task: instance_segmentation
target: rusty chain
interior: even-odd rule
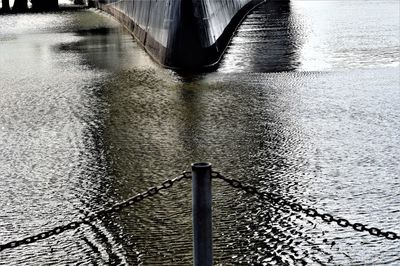
[[[384,231],[380,229],[373,227],[369,227],[361,223],[352,223],[346,219],[334,217],[333,215],[325,213],[319,213],[316,209],[304,206],[292,201],[287,200],[280,196],[273,193],[267,192],[263,192],[259,191],[256,187],[243,184],[242,182],[235,179],[228,178],[222,175],[218,172],[212,171],[212,177],[223,180],[231,186],[235,188],[243,190],[249,194],[258,196],[260,199],[264,199],[269,201],[280,206],[289,208],[295,212],[301,212],[305,214],[310,217],[317,218],[321,218],[325,222],[330,223],[334,222],[338,225],[342,227],[350,227],[354,230],[360,232],[368,232],[371,236],[383,237],[389,240],[399,240],[400,236],[393,232],[388,231]]]
[[[146,191],[142,193],[136,195],[114,205],[109,208],[98,211],[92,214],[87,216],[83,219],[71,222],[65,225],[59,226],[47,231],[18,240],[12,241],[4,244],[0,244],[0,252],[6,249],[10,249],[29,244],[48,238],[52,236],[60,234],[68,230],[76,229],[83,224],[87,224],[91,222],[97,218],[103,217],[109,214],[118,212],[137,203],[138,203],[145,199],[155,195],[161,191],[169,188],[173,186],[173,184],[178,182],[183,179],[187,179],[191,178],[190,172],[183,172],[180,176],[170,179],[165,180],[160,186],[155,186],[150,188]]]

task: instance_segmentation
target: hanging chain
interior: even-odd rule
[[[223,180],[231,186],[235,188],[243,190],[249,194],[258,196],[259,198],[273,203],[283,207],[287,207],[296,212],[301,212],[310,217],[321,218],[324,222],[331,223],[333,222],[342,227],[350,227],[356,231],[361,232],[368,232],[371,236],[383,237],[389,240],[399,240],[400,238],[396,233],[379,229],[374,227],[369,227],[361,223],[352,223],[346,219],[334,217],[333,215],[325,213],[319,213],[316,209],[304,206],[292,201],[287,200],[276,194],[268,192],[261,192],[256,187],[243,184],[241,181],[225,177],[218,172],[212,172],[212,177]],[[65,225],[56,227],[50,230],[18,240],[9,242],[4,244],[0,244],[0,252],[6,249],[10,249],[18,247],[22,245],[30,244],[62,233],[65,231],[75,229],[79,227],[83,224],[87,224],[98,218],[101,218],[112,213],[116,213],[122,210],[157,194],[161,191],[169,188],[183,179],[190,179],[191,175],[190,172],[183,172],[183,174],[175,178],[166,180],[159,186],[155,186],[142,193],[136,195],[112,206],[109,208],[98,211],[79,220],[71,222]]]
[[[80,220],[74,221],[62,226],[56,227],[50,230],[42,232],[38,234],[27,237],[20,240],[12,241],[5,244],[0,244],[0,252],[6,249],[10,249],[18,247],[22,245],[30,244],[50,237],[56,235],[63,233],[65,231],[75,229],[83,224],[87,224],[98,218],[101,218],[109,214],[118,212],[124,209],[142,201],[147,198],[151,197],[157,194],[161,191],[169,188],[173,186],[173,184],[178,182],[184,179],[190,179],[191,176],[190,172],[183,172],[182,175],[172,179],[168,179],[159,186],[151,187],[146,191],[129,198],[106,209],[101,210],[89,215],[84,218]]]
[[[373,227],[369,227],[361,223],[352,223],[346,219],[342,218],[337,218],[330,214],[324,213],[319,213],[316,209],[304,206],[299,204],[295,202],[289,201],[280,196],[273,193],[267,192],[263,192],[259,191],[256,187],[243,184],[242,182],[235,179],[228,178],[222,175],[218,172],[212,172],[212,177],[223,180],[231,186],[245,191],[247,193],[253,195],[257,195],[261,199],[267,200],[278,205],[285,207],[289,207],[292,211],[305,213],[307,216],[316,218],[316,217],[320,218],[325,222],[330,223],[334,222],[338,225],[342,227],[350,227],[356,231],[361,232],[367,232],[373,236],[383,237],[389,240],[399,240],[400,238],[396,233],[388,231],[384,231],[380,229]]]

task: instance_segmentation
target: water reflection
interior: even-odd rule
[[[296,178],[304,178],[297,171],[297,162],[291,158],[301,146],[300,136],[296,135],[295,121],[286,114],[285,107],[291,101],[290,92],[280,91],[280,82],[258,91],[247,78],[243,83],[224,78],[223,81],[208,80],[182,84],[178,81],[164,79],[153,70],[130,70],[118,73],[105,84],[105,97],[109,111],[104,134],[105,143],[108,148],[114,177],[110,182],[111,186],[108,196],[116,201],[161,182],[179,167],[186,167],[193,161],[210,160],[227,175],[240,176],[244,181],[284,195],[302,194],[304,182],[299,187]],[[306,261],[309,256],[314,260],[327,252],[317,246],[312,252],[306,245],[314,243],[317,237],[311,238],[303,229],[303,223],[267,204],[256,201],[217,182],[214,189],[215,201],[215,261],[219,263],[277,263]],[[108,226],[115,232],[124,231],[124,236],[119,239],[128,249],[135,248],[130,259],[155,264],[187,265],[191,263],[190,184],[181,184],[164,195],[137,206],[134,211],[116,215]],[[275,248],[273,253],[265,252],[265,248]],[[293,246],[294,238],[302,249]],[[261,249],[260,253],[254,252]]]
[[[303,57],[311,27],[301,16],[316,11],[308,6],[272,2],[255,11],[239,30],[218,72],[183,77],[176,73],[158,68],[119,26],[102,15],[90,11],[38,16],[38,28],[30,30],[27,16],[22,16],[20,31],[13,40],[2,40],[0,44],[9,54],[0,53],[0,58],[9,64],[8,68],[2,67],[0,131],[1,163],[0,195],[5,211],[1,221],[6,229],[0,233],[10,239],[41,227],[63,223],[67,219],[89,213],[143,191],[179,173],[194,161],[209,161],[222,173],[259,187],[340,215],[382,226],[395,231],[398,218],[396,195],[398,167],[399,96],[398,89],[398,68],[364,70],[354,69],[343,73],[291,72],[287,70],[301,70],[308,59]],[[369,261],[396,265],[398,245],[315,222],[300,215],[294,216],[215,181],[213,190],[214,200],[214,237],[215,263],[226,265],[297,265],[308,264],[361,265]],[[160,195],[133,207],[62,236],[1,255],[2,262],[21,265],[44,264],[69,264],[188,265],[192,263],[191,233],[191,192],[189,183],[181,183]],[[368,1],[372,10],[381,6]],[[387,30],[388,38],[393,38],[393,31]],[[393,49],[388,44],[388,60]],[[4,31],[9,34],[14,31],[8,27]]]
[[[0,90],[2,94],[0,102],[2,112],[0,116],[1,178],[2,226],[1,237],[2,241],[15,240],[66,223],[107,204],[108,200],[102,196],[107,189],[108,183],[108,170],[102,143],[102,127],[105,108],[102,104],[98,84],[106,73],[86,67],[76,53],[69,51],[60,52],[57,48],[63,43],[72,43],[80,40],[73,33],[82,18],[91,18],[92,23],[99,25],[112,23],[94,13],[88,12],[71,13],[13,15],[1,17],[1,35],[13,35],[12,39],[1,39],[0,68],[2,79]],[[91,263],[90,261],[101,261],[105,252],[93,252],[89,243],[99,247],[98,234],[94,230],[83,227],[76,231],[64,234],[61,238],[54,238],[27,246],[22,252],[18,249],[2,252],[0,261],[8,265],[31,265]],[[120,254],[120,249],[104,226],[96,223],[96,227],[108,236],[108,241],[113,247],[113,252]]]
[[[77,28],[73,32],[77,39],[70,42],[63,42],[53,48],[59,52],[72,53],[79,53],[79,56],[84,59],[83,64],[96,69],[112,71],[116,71],[129,68],[155,67],[155,63],[151,61],[151,60],[138,44],[133,41],[133,37],[127,34],[121,34],[125,30],[114,25],[108,25],[105,27],[102,25],[93,25],[91,26],[86,24],[86,28]],[[131,50],[131,52],[126,53],[127,50]]]
[[[353,1],[312,1],[295,0],[291,1],[269,1],[264,5],[256,10],[243,22],[224,56],[218,71],[223,73],[244,72],[278,72],[295,70],[300,71],[315,71],[338,70],[357,68],[386,67],[395,67],[399,65],[400,41],[398,37],[399,27],[398,23],[400,14],[398,2],[390,0],[382,1],[374,6],[373,11],[371,2],[363,5]],[[380,24],[376,21],[386,21]]]
[[[399,66],[400,43],[399,36],[399,29],[400,5],[398,1],[386,0],[375,3],[352,1],[312,1],[292,0],[292,11],[303,26],[301,32],[304,40],[299,50],[301,64],[298,70],[305,71],[315,71],[338,70],[361,68],[384,67],[394,67]]]
[[[235,72],[239,71],[252,72],[278,72],[295,70],[299,65],[299,48],[302,44],[302,25],[293,10],[291,1],[266,1],[268,2],[257,9],[243,22],[229,47],[218,71],[223,72]]]

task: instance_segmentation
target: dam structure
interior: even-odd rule
[[[185,70],[190,69],[200,69],[215,66],[220,60],[226,48],[240,23],[250,11],[266,0],[124,0],[120,1],[112,0],[95,0],[94,5],[113,16],[128,29],[153,59],[163,66],[168,68]]]

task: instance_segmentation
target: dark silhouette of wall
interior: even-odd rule
[[[2,0],[2,7],[1,12],[8,12],[10,11],[10,7],[9,0]]]
[[[28,1],[26,0],[15,0],[12,10],[14,12],[24,12],[28,10]]]
[[[85,0],[74,0],[74,4],[77,5],[84,5],[85,4]]]
[[[34,10],[45,11],[54,10],[58,9],[59,5],[58,4],[58,0],[32,0],[32,9]]]

